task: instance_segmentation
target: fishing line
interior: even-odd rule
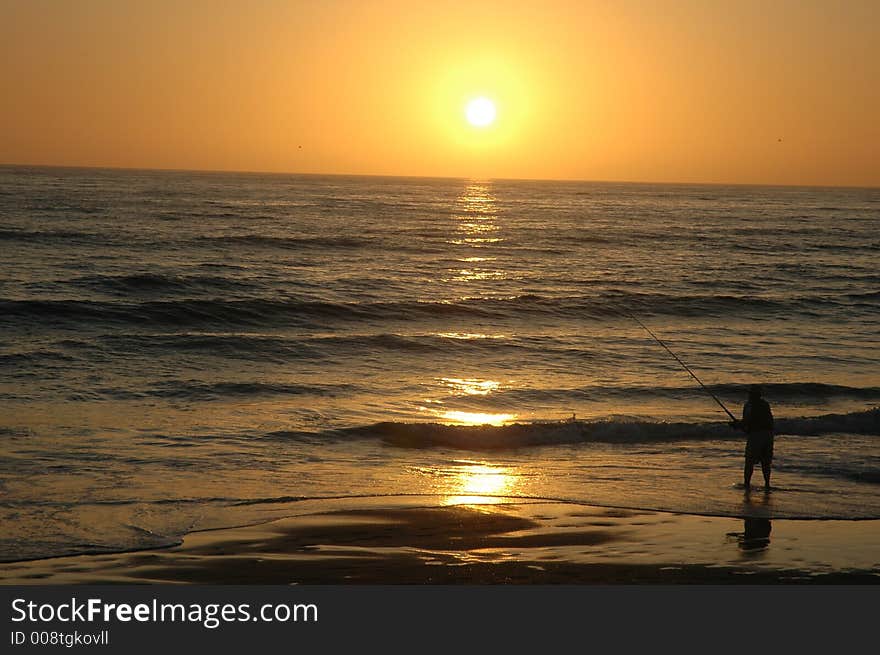
[[[627,316],[636,322],[682,366],[716,402],[721,408],[733,421],[738,421],[735,417],[726,407],[716,395],[710,390],[706,386],[690,368],[652,331],[640,320],[632,314],[624,311],[618,310],[622,314]]]

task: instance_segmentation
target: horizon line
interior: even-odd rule
[[[325,173],[232,169],[201,169],[130,166],[47,164],[17,163],[0,163],[0,168],[30,168],[129,171],[222,174],[328,177],[398,178],[407,179],[462,180],[506,181],[515,182],[551,182],[597,184],[667,185],[668,186],[731,186],[754,187],[799,188],[830,188],[880,190],[880,185],[841,184],[742,182],[730,182],[708,181],[697,182],[567,178],[527,178],[438,175],[409,175],[378,173]]]

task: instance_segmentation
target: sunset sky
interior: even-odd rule
[[[298,2],[288,0],[216,1],[157,0],[1,0],[0,9],[0,163],[398,175],[880,186],[880,3],[875,0],[738,2],[672,1],[415,2],[411,0]],[[465,105],[478,96],[491,100],[497,115],[488,126],[473,126],[465,118]]]

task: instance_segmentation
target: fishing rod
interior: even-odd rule
[[[716,402],[721,408],[733,421],[738,421],[716,395],[710,390],[706,386],[688,366],[652,331],[640,320],[632,314],[627,312],[621,312],[631,318],[650,334],[651,337],[658,343],[685,369]]]

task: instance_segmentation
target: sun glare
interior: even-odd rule
[[[470,101],[466,106],[465,113],[468,122],[475,127],[485,127],[493,123],[496,117],[496,109],[494,103],[486,97],[480,97]]]
[[[463,425],[472,425],[479,426],[484,425],[501,426],[507,423],[511,422],[517,418],[517,414],[471,412],[448,410],[441,413],[440,418],[444,421],[454,424]]]
[[[502,502],[506,494],[511,494],[515,489],[518,476],[511,469],[476,463],[461,465],[453,480],[453,486],[452,493],[443,502],[448,505],[475,504],[494,504]]]

